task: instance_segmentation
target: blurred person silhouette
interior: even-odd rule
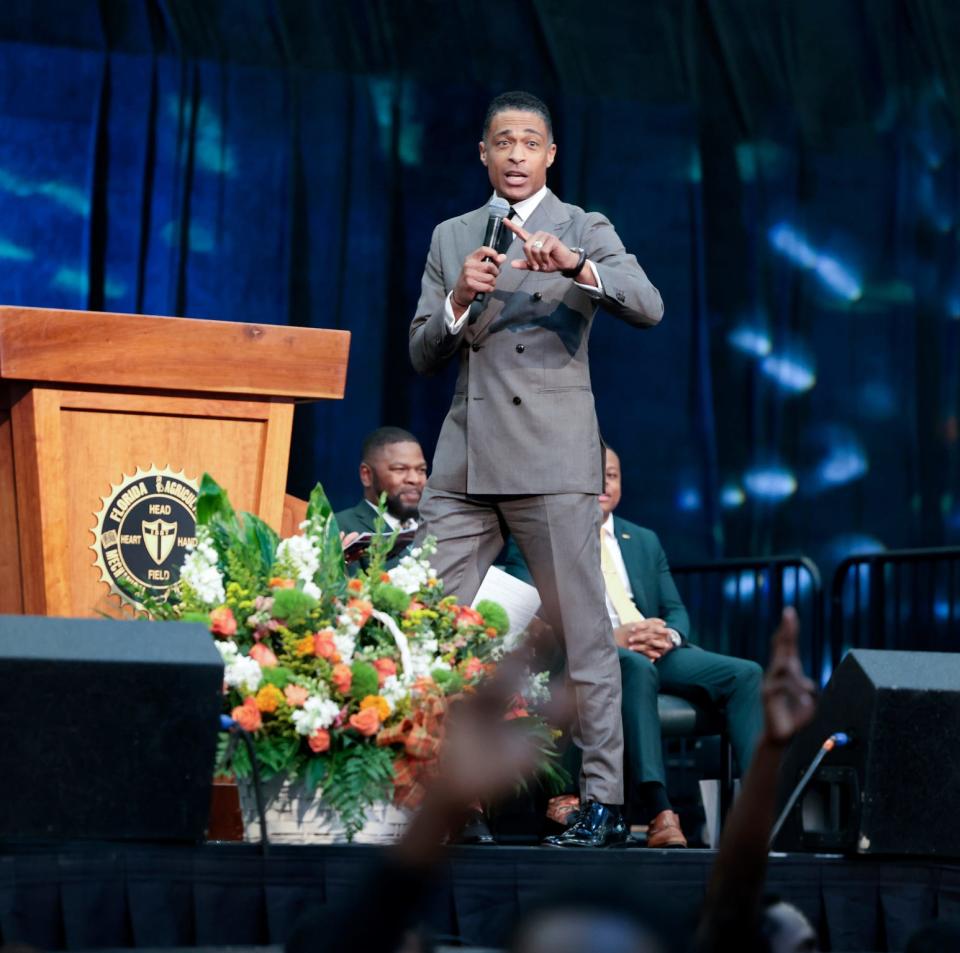
[[[764,898],[760,929],[763,936],[766,940],[770,953],[816,953],[820,948],[816,932],[807,917],[794,905],[777,896],[768,896]]]
[[[797,949],[817,949],[809,946],[780,946],[775,943],[786,924],[786,910],[774,911],[772,920],[764,916],[763,900],[770,835],[774,823],[777,780],[783,754],[794,735],[812,719],[816,709],[814,683],[804,675],[798,652],[799,622],[794,608],[785,608],[771,644],[771,659],[762,686],[763,728],[739,795],[727,818],[698,926],[697,953],[728,953],[733,950],[752,953]]]

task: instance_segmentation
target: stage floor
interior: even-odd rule
[[[377,858],[378,848],[358,846],[298,847],[272,846],[265,857],[256,845],[222,843],[194,846],[75,844],[0,846],[0,943],[26,942],[47,950],[246,946],[281,945],[295,919],[312,904],[342,904],[352,900],[366,870]],[[428,920],[437,937],[474,946],[499,947],[521,904],[559,880],[620,874],[652,901],[685,907],[690,921],[695,917],[716,854],[707,850],[653,851],[644,848],[572,852],[535,847],[453,847],[439,869]],[[960,863],[918,859],[863,858],[796,854],[771,857],[767,888],[799,906],[819,928],[827,950],[899,950],[916,924],[935,917],[960,917]]]

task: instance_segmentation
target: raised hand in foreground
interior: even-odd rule
[[[784,748],[801,728],[810,722],[816,710],[815,684],[804,675],[798,652],[799,624],[795,609],[786,607],[772,639],[770,660],[762,690],[764,729],[738,797],[726,821],[710,881],[699,927],[697,948],[700,953],[722,953],[733,948],[748,953],[766,949],[759,932],[760,914],[768,851],[768,841],[774,820],[777,778]]]

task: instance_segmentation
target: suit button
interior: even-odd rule
[[[480,344],[474,343],[471,346],[471,350],[474,352],[478,352],[481,348]]]
[[[542,300],[542,295],[539,291],[532,294],[532,300],[536,302]]]
[[[525,345],[521,344],[517,344],[516,347],[516,352],[522,354],[525,350]]]
[[[513,399],[513,404],[519,406],[522,402],[521,398],[518,396],[514,396]]]

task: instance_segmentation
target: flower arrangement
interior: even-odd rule
[[[491,601],[468,607],[447,596],[429,563],[433,541],[409,552],[389,572],[383,568],[395,536],[379,535],[370,550],[368,568],[350,577],[345,568],[339,529],[321,486],[311,494],[302,534],[283,540],[257,516],[235,513],[224,491],[207,475],[203,475],[197,503],[197,543],[182,567],[179,588],[162,604],[146,604],[153,617],[207,621],[225,664],[224,711],[251,735],[262,778],[282,776],[301,781],[309,791],[320,787],[325,804],[337,811],[349,839],[362,827],[369,807],[392,797],[399,806],[415,807],[436,764],[445,710],[452,696],[472,691],[503,655],[509,623],[505,609]],[[546,694],[545,676],[530,678],[529,691],[514,699],[506,716],[537,735],[549,781],[563,780],[553,761],[553,733],[530,707]],[[232,768],[238,777],[249,777],[253,768],[242,745],[234,754]]]

